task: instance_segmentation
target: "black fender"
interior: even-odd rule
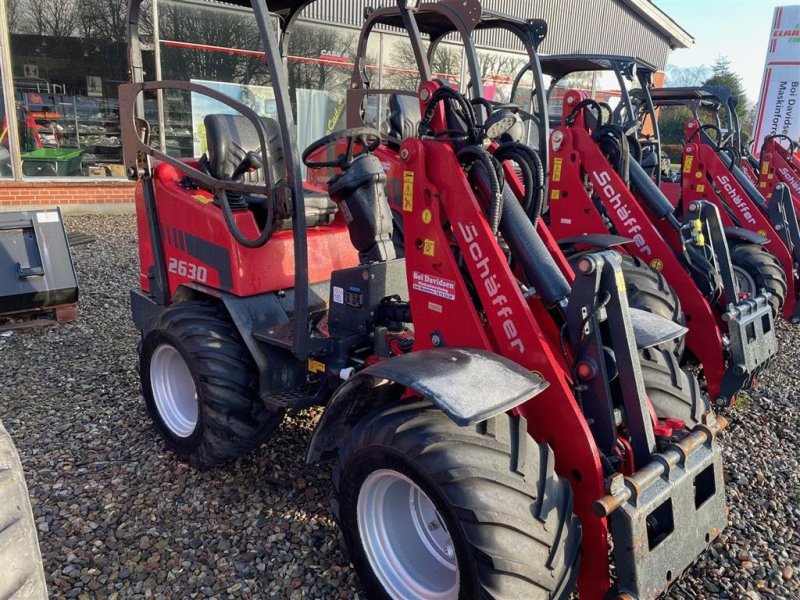
[[[739,227],[725,227],[724,230],[725,235],[728,240],[746,242],[757,244],[762,246],[768,243],[768,239],[762,236],[757,233],[747,229]]]
[[[259,390],[261,399],[268,405],[272,404],[272,395],[283,390],[299,386],[304,382],[306,373],[305,363],[295,358],[290,351],[259,341],[253,333],[284,325],[289,322],[287,307],[291,305],[291,300],[281,299],[273,292],[246,297],[239,297],[227,292],[196,283],[189,283],[179,286],[172,298],[172,302],[215,300],[223,304],[257,367],[259,374]],[[140,290],[131,290],[131,304],[134,321],[137,328],[142,332],[150,320],[168,307],[157,304],[150,296]],[[325,301],[312,284],[309,290],[309,306],[323,305]]]
[[[631,243],[633,240],[625,237],[609,234],[588,233],[578,236],[570,237],[558,240],[559,247],[563,248],[570,245],[579,244],[603,250]]]
[[[383,360],[360,371],[339,387],[330,400],[313,434],[306,457],[307,463],[315,463],[336,449],[360,418],[366,413],[386,404],[399,401],[406,389],[411,389],[429,401],[460,426],[472,425],[509,410],[542,392],[549,384],[540,376],[529,371],[518,364],[497,354],[484,350],[464,348],[437,348],[413,352]]]

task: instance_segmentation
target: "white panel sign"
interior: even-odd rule
[[[800,5],[777,7],[775,10],[759,100],[757,107],[754,137],[756,141],[754,149],[757,154],[760,150],[764,137],[779,134],[786,135],[795,141],[800,139]]]

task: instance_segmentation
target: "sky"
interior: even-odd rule
[[[711,66],[718,56],[727,56],[731,62],[731,68],[740,75],[748,98],[753,102],[757,101],[764,67],[774,8],[780,6],[799,4],[800,0],[789,1],[763,0],[653,0],[656,5],[695,38],[695,44],[688,49],[679,49],[671,52],[669,62],[679,67]]]

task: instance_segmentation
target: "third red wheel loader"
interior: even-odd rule
[[[790,189],[786,184],[779,183],[771,188],[768,199],[747,176],[747,167],[743,165],[735,98],[727,87],[656,88],[644,85],[633,93],[635,109],[641,121],[652,124],[654,135],[650,142],[656,149],[661,144],[656,112],[660,108],[687,107],[694,116],[686,121],[680,176],[676,182],[657,182],[679,212],[692,201],[701,199],[714,203],[718,208],[738,262],[747,268],[736,269],[740,287],[750,293],[763,287],[773,294],[773,306],[791,323],[800,323],[800,227]],[[702,122],[701,117],[710,113],[715,122]],[[776,275],[777,268],[783,271],[783,278]]]
[[[125,165],[136,182],[141,268],[140,284],[131,294],[134,321],[143,334],[138,358],[144,399],[157,430],[170,449],[199,468],[224,463],[264,443],[279,425],[283,411],[319,402],[326,406],[309,445],[308,461],[333,460],[334,513],[367,596],[399,599],[566,598],[577,585],[582,598],[653,598],[675,580],[727,523],[718,432],[725,422],[714,416],[691,374],[677,370],[662,388],[678,402],[698,405],[702,412],[696,426],[655,418],[638,353],[681,334],[682,328],[655,316],[636,328],[627,304],[618,254],[606,251],[582,259],[571,288],[528,219],[516,217],[518,203],[502,204],[500,177],[479,142],[487,136],[462,95],[425,77],[418,95],[419,109],[440,139],[453,118],[463,126],[458,137],[471,142],[458,150],[436,138],[402,140],[405,258],[395,257],[385,175],[376,152],[382,140],[375,129],[349,129],[319,140],[302,154],[309,167],[323,166],[315,157],[331,146],[340,172],[329,184],[327,196],[304,188],[283,56],[286,35],[307,2],[253,0],[226,3],[252,9],[264,49],[263,83],[273,87],[276,109],[266,118],[209,87],[186,81],[144,81],[139,27],[141,0],[130,0],[128,18],[131,82],[119,88]],[[234,112],[206,114],[206,155],[178,160],[153,145],[143,106],[149,93],[174,89],[207,96]],[[401,4],[414,43],[422,46],[410,12]],[[610,540],[613,544],[615,577],[609,563]],[[469,153],[470,177],[461,163]],[[470,2],[452,4],[463,12]]]

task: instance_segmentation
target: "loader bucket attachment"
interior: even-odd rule
[[[0,316],[17,315],[54,311],[59,322],[69,321],[77,317],[78,285],[60,210],[10,212],[0,213]]]

